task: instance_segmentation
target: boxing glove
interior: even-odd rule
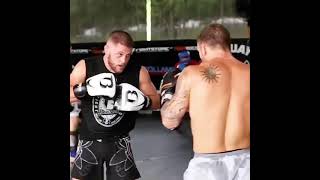
[[[90,96],[106,96],[110,98],[113,98],[115,94],[116,88],[115,76],[111,73],[102,73],[91,77],[86,80],[86,87],[87,91]]]
[[[84,84],[75,84],[77,85],[73,86],[73,90],[74,94],[77,99],[82,99],[87,93],[86,85]]]
[[[138,111],[144,109],[148,109],[151,105],[151,99],[147,96],[142,93],[139,89],[132,85],[127,83],[122,83],[118,85],[117,86],[116,91],[114,108],[115,110],[124,111]]]
[[[161,81],[160,85],[161,101],[161,107],[166,101],[170,100],[175,92],[175,88],[177,79],[181,72],[179,69],[175,69],[174,71],[170,71],[164,74],[163,78]]]

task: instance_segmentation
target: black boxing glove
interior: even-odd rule
[[[164,74],[163,79],[162,79],[160,84],[161,100],[161,108],[163,105],[166,101],[170,100],[175,92],[175,88],[178,77],[179,76],[181,72],[180,70],[176,68],[174,71],[170,71]]]
[[[77,99],[81,99],[84,98],[87,93],[87,91],[86,84],[84,83],[80,84],[78,84],[73,87],[74,94]]]

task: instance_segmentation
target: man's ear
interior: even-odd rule
[[[107,54],[109,53],[109,47],[107,43],[104,47],[104,53]]]
[[[200,59],[202,59],[202,54],[200,49],[201,47],[200,48],[200,43],[198,41],[197,45],[197,49],[199,54]]]
[[[205,44],[203,43],[199,43],[197,46],[197,47],[199,54],[200,58],[203,59],[206,54],[207,53]]]
[[[203,43],[202,45],[203,51],[202,49],[203,53],[203,56],[206,56],[207,52],[207,48],[209,47],[205,46],[207,45]]]

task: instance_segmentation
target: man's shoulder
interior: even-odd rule
[[[190,74],[196,73],[201,67],[200,68],[199,64],[195,64],[193,65],[189,65],[183,69],[183,72]]]
[[[190,78],[194,76],[196,76],[199,71],[199,65],[188,65],[188,66],[184,68],[182,72],[179,74],[181,74],[183,78]]]
[[[237,62],[235,67],[234,65],[234,67],[243,72],[249,72],[250,70],[250,64],[245,63],[237,59],[235,59],[235,62]]]
[[[104,56],[92,56],[84,58],[83,57],[84,64],[87,66],[94,66],[98,65],[98,66],[102,63],[103,57]]]
[[[193,77],[199,77],[203,75],[205,73],[210,72],[208,73],[220,71],[224,71],[226,68],[223,64],[217,63],[213,62],[215,63],[206,64],[190,65],[184,69],[185,73],[183,74],[188,74],[188,76]]]
[[[139,71],[143,68],[141,67],[145,67],[140,64],[132,62],[129,61],[129,62],[126,67],[126,69],[135,70]]]
[[[103,59],[103,56],[99,55],[100,56],[90,56],[83,59],[87,62],[88,61],[92,61],[100,59]]]

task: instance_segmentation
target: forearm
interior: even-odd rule
[[[174,129],[179,126],[185,113],[186,109],[184,105],[174,100],[170,100],[170,101],[165,102],[161,108],[160,112],[161,112],[162,123],[166,128],[170,129]]]
[[[160,97],[157,93],[156,95],[149,95],[148,97],[150,98],[152,103],[150,109],[155,110],[159,109],[160,107]]]
[[[167,76],[165,76],[163,80],[163,84],[161,94],[161,105],[162,103],[161,112],[162,124],[167,128],[172,130],[178,127],[182,121],[185,114],[188,111],[189,107],[189,102],[190,86],[186,73],[186,71],[183,71],[179,76],[177,81],[176,82],[176,87],[175,87],[171,85],[170,87],[170,83],[174,82],[175,77],[171,75],[171,78],[168,73]],[[167,85],[168,87],[165,86]]]

